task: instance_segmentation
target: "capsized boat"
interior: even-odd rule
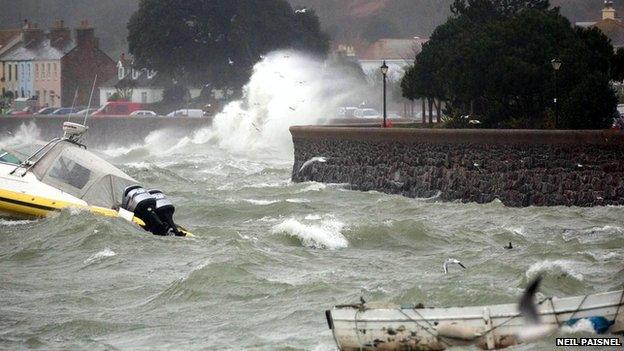
[[[505,304],[485,306],[438,308],[425,308],[421,305],[415,306],[400,306],[392,304],[364,303],[338,306],[325,312],[328,325],[339,349],[343,351],[376,350],[384,351],[429,350],[444,350],[450,347],[475,345],[485,350],[499,349],[518,344],[522,341],[519,337],[528,327],[521,315],[517,304]],[[598,333],[624,333],[624,290],[582,296],[561,298],[546,298],[537,305],[537,312],[545,326],[551,325],[555,329],[562,326],[573,326],[581,321],[586,321]]]
[[[136,224],[157,235],[166,235],[187,236],[192,234],[174,223],[173,216],[175,209],[170,200],[159,190],[147,190],[140,186],[136,180],[88,150],[81,140],[89,128],[79,123],[64,122],[63,127],[63,137],[53,139],[33,150],[30,154],[22,148],[18,150],[0,150],[0,216],[15,218],[43,217],[55,212],[68,208],[84,209],[96,214],[111,217],[120,217]]]

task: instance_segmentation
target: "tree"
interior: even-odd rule
[[[187,0],[183,1],[171,0],[141,0],[138,11],[132,16],[128,24],[129,33],[128,37],[129,47],[138,64],[153,69],[180,82],[204,86],[209,83],[215,88],[233,87],[238,89],[248,80],[253,66],[264,54],[277,49],[290,48],[307,51],[320,56],[326,55],[329,45],[329,39],[320,29],[320,23],[315,13],[311,10],[295,12],[286,0]]]
[[[477,115],[485,127],[541,128],[548,125],[554,109],[552,102],[555,96],[554,73],[550,61],[556,57],[562,59],[563,65],[557,76],[559,100],[564,107],[558,128],[606,128],[616,104],[600,105],[613,102],[613,91],[604,87],[609,87],[609,80],[621,76],[623,71],[608,39],[597,29],[574,29],[566,18],[560,15],[557,9],[548,9],[548,0],[456,0],[452,8],[454,15],[444,24],[438,27],[403,79],[403,95],[411,99],[422,97],[446,101],[447,112],[459,115],[470,114]],[[589,93],[588,89],[596,89],[591,95],[599,93],[604,95],[592,101],[579,98],[583,92]],[[587,117],[589,121],[581,123],[577,121]],[[592,76],[591,84],[585,80]]]

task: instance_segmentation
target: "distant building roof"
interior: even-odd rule
[[[15,45],[20,41],[21,37],[21,29],[11,29],[9,30],[0,30],[0,53],[10,48],[9,46]]]
[[[584,28],[592,28],[592,27],[600,29],[611,41],[613,46],[616,48],[624,47],[624,23],[618,16],[611,0],[606,0],[603,8],[601,12],[601,20],[592,22],[591,21],[579,22],[574,23],[576,26]]]
[[[165,79],[155,71],[146,69],[147,68],[139,69],[132,68],[127,70],[128,73],[120,80],[117,76],[101,85],[102,88],[114,88],[122,86],[130,86],[133,88],[150,88],[161,89],[165,87],[166,83]]]
[[[364,60],[385,60],[400,59],[413,60],[416,54],[422,50],[422,45],[428,41],[427,39],[415,37],[408,39],[380,39],[368,47],[362,54],[358,55],[359,59]]]
[[[611,39],[612,45],[616,48],[624,47],[624,23],[619,19],[603,19],[595,24],[593,27],[598,28],[608,37]]]
[[[59,60],[76,46],[75,41],[68,41],[61,47],[53,47],[49,39],[44,39],[35,46],[31,47],[26,47],[23,43],[17,46],[0,57],[4,61],[20,61],[43,60]]]

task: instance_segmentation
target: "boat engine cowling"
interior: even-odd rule
[[[126,188],[121,206],[127,210],[134,213],[134,215],[145,222],[145,229],[156,235],[181,235],[173,221],[173,215],[175,208],[171,202],[162,192],[157,190],[148,191],[140,186],[137,185]]]

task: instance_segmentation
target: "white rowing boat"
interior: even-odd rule
[[[518,304],[506,304],[486,306],[435,308],[402,307],[391,304],[364,303],[353,305],[341,305],[326,311],[327,321],[339,349],[343,351],[368,350],[442,350],[454,346],[474,345],[487,350],[503,348],[521,343],[520,336],[527,326],[520,313]],[[624,290],[575,297],[559,298],[554,297],[545,299],[536,305],[543,325],[550,325],[555,329],[567,325],[572,326],[578,322],[589,323],[597,333],[612,333],[616,334],[624,332]]]

